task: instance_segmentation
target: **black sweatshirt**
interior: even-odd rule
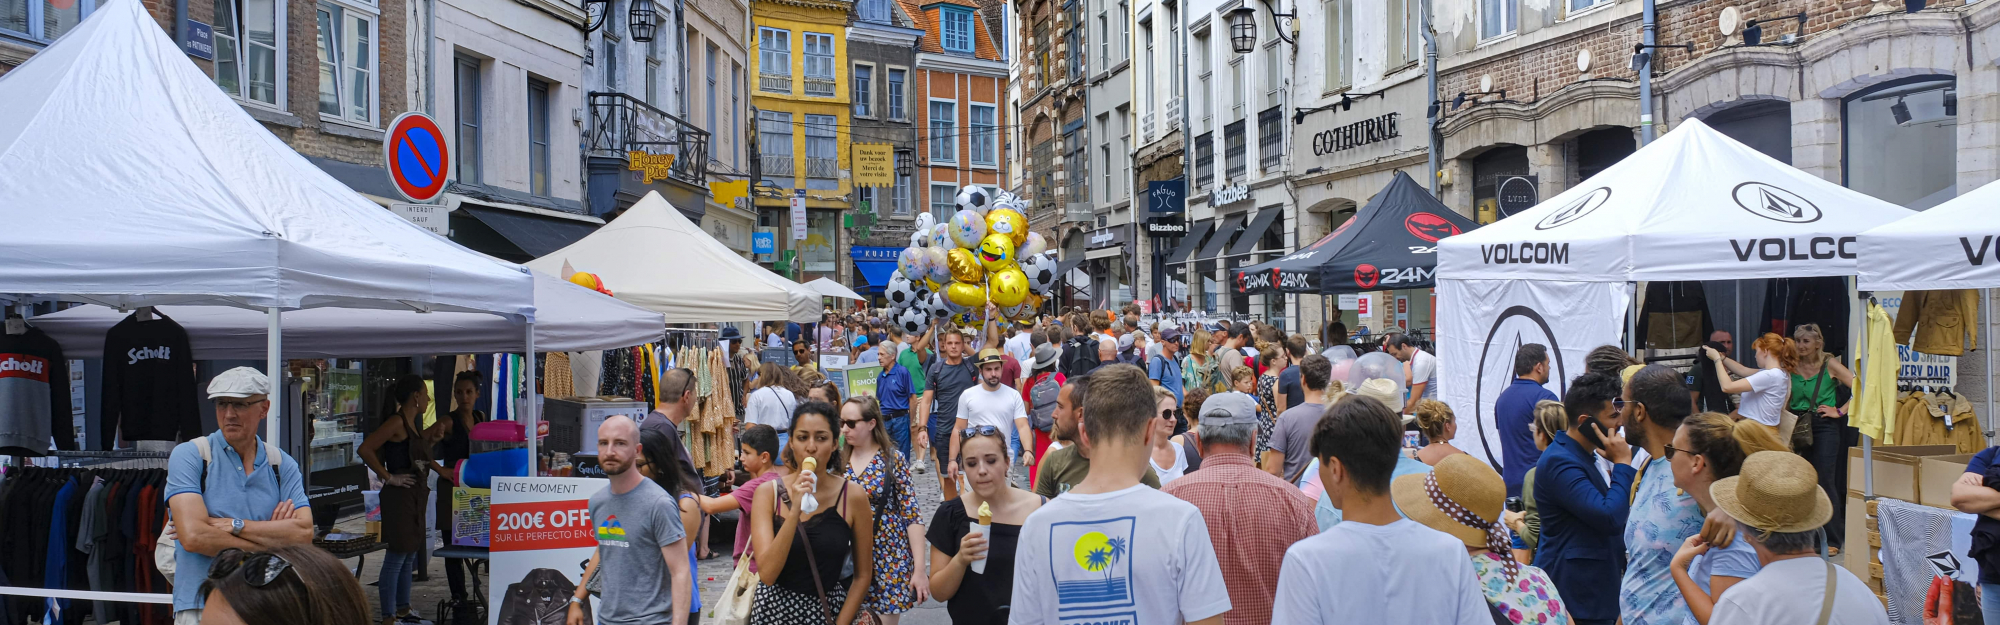
[[[14,335],[0,331],[0,454],[42,456],[48,453],[52,436],[58,450],[76,450],[68,364],[59,345],[41,330],[29,326],[24,334]]]
[[[195,370],[186,330],[164,314],[151,321],[140,321],[136,313],[113,326],[107,333],[104,342],[101,397],[102,425],[96,435],[103,449],[113,449],[114,435],[121,432],[124,441],[184,441],[201,435]]]

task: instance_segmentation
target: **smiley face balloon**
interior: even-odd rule
[[[1027,278],[1018,268],[1009,268],[990,274],[987,291],[988,297],[994,304],[1004,307],[1016,306],[1024,302],[1030,291]]]
[[[988,234],[1007,234],[1011,239],[1014,246],[1018,247],[1025,243],[1029,232],[1026,219],[1021,213],[1014,210],[1002,208],[996,208],[987,212],[986,219]]]
[[[981,241],[976,252],[979,264],[988,272],[995,272],[1014,267],[1017,249],[1009,235],[996,233],[988,235]]]
[[[981,282],[986,272],[982,264],[973,251],[960,248],[953,248],[948,251],[948,260],[947,264],[951,280],[959,283],[976,284]]]

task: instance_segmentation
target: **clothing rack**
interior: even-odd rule
[[[172,456],[170,451],[102,450],[54,451],[51,455],[60,459],[63,468],[143,469],[167,469],[167,460]],[[111,462],[89,463],[79,462],[86,459],[96,459],[111,460]]]

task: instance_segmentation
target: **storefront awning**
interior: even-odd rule
[[[1229,250],[1228,254],[1232,256],[1246,254],[1256,250],[1266,233],[1283,211],[1282,207],[1266,208],[1259,212],[1244,231],[1237,237],[1236,242]]]
[[[1207,236],[1214,224],[1211,219],[1190,224],[1188,234],[1183,236],[1180,243],[1169,255],[1164,261],[1168,264],[1178,264],[1184,262],[1198,249],[1203,238]]]
[[[869,261],[855,260],[854,264],[867,282],[869,292],[880,292],[885,290],[886,286],[898,269],[898,264],[894,261]]]
[[[1216,230],[1214,235],[1210,239],[1189,261],[1194,262],[1213,260],[1228,243],[1232,236],[1243,223],[1243,216],[1237,215],[1226,218]]]
[[[520,251],[529,259],[539,257],[567,246],[595,231],[600,224],[557,217],[548,217],[520,211],[482,206],[467,202],[460,205],[465,214],[491,230]],[[507,250],[481,250],[505,258]]]
[[[1059,263],[1056,275],[1060,278],[1064,279],[1068,279],[1069,273],[1084,261],[1078,257],[1077,259],[1064,260]]]

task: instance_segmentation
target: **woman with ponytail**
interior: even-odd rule
[[[1788,441],[1797,418],[1786,410],[1787,397],[1791,388],[1791,370],[1797,367],[1799,354],[1794,341],[1774,333],[1766,333],[1752,343],[1758,368],[1747,367],[1706,346],[1702,347],[1704,355],[1722,366],[1716,369],[1722,392],[1743,395],[1737,414],[1762,425],[1781,441]],[[1740,380],[1729,379],[1732,373],[1744,378]]]
[[[1684,421],[1665,451],[1673,472],[1675,486],[1692,496],[1713,522],[1726,515],[1717,510],[1709,487],[1717,481],[1738,475],[1745,459],[1759,451],[1786,451],[1786,445],[1764,426],[1749,420],[1734,420],[1726,415],[1711,412],[1692,416]],[[1732,586],[1755,574],[1761,567],[1757,553],[1732,520],[1721,526],[1735,530],[1727,539],[1711,541],[1702,534],[1689,537],[1670,563],[1670,570],[1689,608],[1690,625],[1707,625],[1716,599]]]

